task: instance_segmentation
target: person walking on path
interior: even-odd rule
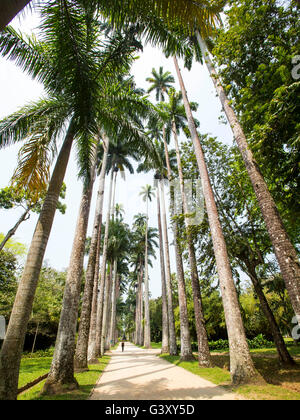
[[[121,344],[122,350],[123,353],[124,351],[125,344],[123,340]]]

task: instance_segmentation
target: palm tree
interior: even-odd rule
[[[163,182],[160,182],[161,195],[162,201],[162,222],[164,234],[164,246],[166,261],[166,286],[168,302],[168,310],[170,342],[170,355],[177,355],[177,347],[175,329],[172,297],[171,274],[170,263],[169,246],[167,225],[166,212],[164,189]],[[169,134],[166,129],[164,122],[162,128],[163,134],[162,138],[164,146],[165,162],[167,169],[167,177],[170,181],[172,177],[172,173],[169,153],[168,148],[167,138],[169,138]],[[155,119],[150,122],[151,128],[156,127],[156,134],[159,134],[159,121]],[[180,269],[180,256],[176,249],[177,245],[175,240],[175,246],[177,267]],[[160,82],[160,87],[162,90],[161,96],[163,97],[163,93],[164,91],[168,92],[168,85],[164,86],[163,87]],[[191,349],[187,349],[187,358],[190,357]],[[156,89],[158,86],[155,81],[153,87]],[[170,79],[166,82],[170,83]]]
[[[172,223],[174,239],[176,263],[177,269],[178,292],[179,298],[180,317],[181,339],[181,356],[182,360],[188,360],[193,359],[192,351],[191,347],[189,327],[185,286],[184,273],[181,253],[178,237],[178,222],[174,220],[175,212],[175,207],[174,209],[175,201],[174,192],[171,188],[171,214],[173,218],[173,223]],[[159,103],[158,108],[161,112],[161,117],[165,124],[163,137],[164,141],[169,183],[173,180],[170,165],[168,148],[166,138],[166,134],[170,129],[177,134],[177,127],[184,127],[184,121],[185,117],[182,112],[182,110],[178,105],[181,99],[180,95],[176,95],[174,89],[169,90],[169,103]]]
[[[108,171],[111,167],[111,183],[113,180],[113,173],[117,174],[119,170],[123,173],[126,167],[133,174],[133,168],[128,157],[138,160],[142,154],[147,156],[150,152],[155,155],[155,151],[152,146],[152,144],[146,136],[140,136],[135,142],[133,137],[128,139],[128,133],[120,131],[116,137],[118,140],[114,143],[110,141],[110,146],[107,165]],[[109,209],[106,224],[106,228],[104,237],[103,254],[100,277],[101,281],[99,303],[98,307],[97,320],[96,349],[97,355],[102,354],[104,350],[103,334],[101,339],[101,333],[103,325],[103,308],[100,302],[102,301],[104,294],[104,290],[108,244],[108,225],[107,224],[111,215],[113,206],[110,200]],[[133,106],[128,108],[129,115],[133,113],[133,119],[137,117],[137,110],[134,114]],[[138,119],[137,123],[140,127],[140,122]],[[104,314],[105,319],[104,320],[106,323],[106,315]]]
[[[273,247],[295,313],[300,323],[300,263],[295,249],[288,236],[279,212],[262,174],[247,141],[246,137],[236,114],[228,98],[212,62],[206,45],[199,33],[200,32],[196,32],[197,38],[202,50],[203,56],[221,102],[231,128],[236,142],[241,153],[261,210]]]
[[[157,103],[161,101],[164,102],[165,98],[165,94],[169,93],[168,92],[168,89],[172,86],[171,84],[175,83],[175,79],[169,71],[165,72],[163,71],[163,67],[160,67],[158,73],[153,67],[152,72],[152,77],[145,78],[147,82],[151,83],[151,85],[147,92],[150,93],[155,90]]]
[[[145,238],[145,277],[144,281],[145,287],[145,321],[144,340],[144,344],[145,348],[151,348],[150,320],[149,299],[149,290],[148,267],[148,237],[147,239],[148,231],[148,209],[149,201],[151,202],[154,194],[152,186],[146,185],[142,190],[140,194],[146,203],[146,215]]]
[[[109,139],[103,132],[103,155],[101,163],[101,169],[100,173],[96,207],[92,234],[90,246],[88,263],[86,273],[85,285],[81,311],[80,321],[75,356],[74,363],[75,369],[87,369],[88,365],[88,347],[90,330],[90,326],[93,325],[92,334],[96,333],[95,318],[92,323],[92,314],[95,314],[96,308],[96,299],[93,302],[93,294],[97,298],[99,275],[99,262],[101,235],[104,194],[105,178],[107,167],[107,163],[109,144]],[[95,339],[95,335],[91,341],[94,345]],[[97,363],[98,359],[94,359],[92,363]],[[91,353],[95,353],[93,349]]]
[[[153,125],[148,127],[150,136],[154,138],[154,143],[160,158],[161,165],[149,158],[138,165],[137,172],[148,172],[151,170],[155,170],[154,180],[156,188],[159,238],[160,252],[161,275],[162,289],[162,353],[170,353],[170,355],[177,355],[177,349],[175,327],[173,308],[172,296],[171,273],[170,264],[169,247],[166,216],[164,200],[164,196],[161,197],[160,190],[160,183],[167,177],[166,172],[166,167],[164,147],[163,143],[161,141],[162,133],[159,129],[159,125],[157,121]],[[172,150],[169,152],[170,166],[175,169],[176,161],[175,151]],[[161,212],[161,201],[163,201],[163,208]],[[166,257],[166,265],[165,262],[165,255]]]
[[[94,152],[92,171],[89,183],[84,186],[74,238],[64,292],[64,296],[56,341],[56,345],[49,375],[43,389],[44,393],[60,392],[66,389],[66,384],[68,384],[68,389],[73,389],[79,387],[74,375],[74,366],[73,362],[75,346],[75,337],[78,314],[84,255],[85,251],[85,245],[88,222],[96,167],[96,152]]]
[[[103,88],[99,89],[99,66],[105,60],[112,65],[112,44],[108,43],[100,53],[98,49],[98,26],[93,19],[82,19],[89,13],[83,8],[68,6],[67,10],[61,10],[54,4],[43,10],[43,22],[51,36],[42,43],[33,39],[26,41],[12,30],[7,30],[0,35],[1,53],[8,56],[31,75],[43,82],[45,87],[49,92],[49,98],[27,107],[27,113],[16,113],[1,122],[0,133],[0,143],[2,147],[11,142],[16,142],[30,136],[32,126],[37,133],[41,120],[48,124],[45,131],[37,138],[33,151],[38,147],[48,148],[53,143],[60,133],[65,131],[65,139],[57,160],[37,225],[19,286],[5,341],[1,351],[0,398],[15,400],[20,359],[27,325],[37,284],[46,246],[51,229],[58,199],[73,142],[76,137],[79,152],[78,158],[82,168],[80,175],[88,180],[90,175],[90,153],[92,145],[91,136],[98,134],[97,123],[105,124],[119,119],[116,113],[112,111],[114,99],[124,103],[119,96],[114,96]],[[123,50],[124,55],[120,55],[116,61],[116,70],[123,69],[133,49],[126,39],[127,45]],[[101,77],[107,81],[111,74],[108,66],[109,72],[102,71]],[[73,28],[75,22],[82,22],[74,37]],[[78,65],[73,68],[68,64],[73,60]],[[48,141],[40,141],[46,133]],[[86,31],[86,25],[91,25],[93,29]],[[78,73],[77,66],[83,70]],[[125,39],[121,44],[125,47]],[[112,101],[109,106],[108,97]],[[123,126],[127,125],[124,118]],[[113,36],[111,41],[117,41]],[[120,53],[120,44],[117,49]]]
[[[152,34],[153,30],[153,23],[159,24],[168,24],[175,23],[175,26],[179,22],[194,29],[195,25],[201,27],[204,32],[208,32],[212,21],[214,21],[216,13],[220,11],[220,7],[218,5],[203,3],[203,0],[198,0],[188,3],[184,0],[145,0],[142,5],[138,0],[132,0],[126,3],[125,8],[122,0],[97,0],[90,4],[98,8],[101,13],[111,18],[114,23],[121,25],[131,23],[140,22],[149,25],[148,33]],[[0,11],[1,20],[0,21],[0,31],[4,29],[7,24],[28,4],[34,4],[33,0],[2,0]],[[41,8],[45,8],[50,0],[41,1]],[[63,6],[68,7],[68,3],[66,0]]]
[[[218,212],[203,152],[192,112],[176,57],[174,57],[174,61],[180,85],[192,140],[194,145],[202,186],[212,237],[222,296],[225,315],[226,323],[230,345],[230,366],[232,379],[234,383],[238,383],[245,382],[258,375],[255,369],[251,358],[243,324],[236,290],[233,278],[229,260],[225,241],[218,215]]]
[[[175,90],[169,90],[169,103],[164,107],[168,113],[172,126],[172,130],[175,144],[178,171],[180,183],[180,190],[186,228],[187,242],[188,246],[189,262],[191,274],[196,328],[198,344],[198,360],[200,366],[209,367],[211,366],[211,360],[203,311],[198,272],[192,233],[189,216],[188,215],[190,212],[188,208],[187,198],[184,185],[184,180],[181,161],[178,138],[179,129],[185,130],[187,121],[184,108],[182,104],[182,93],[176,94]],[[192,109],[197,109],[197,104],[191,104]]]
[[[142,331],[143,310],[142,287],[143,278],[144,278],[145,265],[149,263],[152,267],[151,256],[155,257],[155,253],[154,248],[158,246],[156,242],[157,234],[157,229],[149,227],[147,230],[147,236],[145,232],[147,217],[143,214],[139,214],[134,217],[133,233],[131,253],[131,263],[134,265],[137,276],[136,310],[136,344],[141,345],[144,343]],[[146,248],[145,239],[147,237],[148,260],[145,262],[145,250]]]

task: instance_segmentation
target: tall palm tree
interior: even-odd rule
[[[87,369],[88,353],[89,333],[92,322],[92,313],[95,314],[97,300],[93,300],[93,294],[97,298],[98,285],[99,279],[99,263],[102,221],[104,195],[105,178],[107,167],[107,162],[109,146],[109,138],[102,132],[103,142],[103,154],[101,163],[101,167],[95,214],[87,267],[84,292],[81,311],[79,328],[75,354],[74,365],[76,369]],[[93,323],[93,333],[96,333],[96,327]],[[92,343],[94,344],[95,338],[93,336]],[[99,360],[95,359],[93,361],[95,363]]]
[[[181,356],[182,360],[186,360],[193,359],[190,337],[187,304],[182,256],[182,253],[180,249],[178,237],[178,222],[174,220],[175,212],[175,202],[174,191],[171,186],[170,192],[171,202],[171,215],[173,219],[172,227],[173,229],[175,252],[177,272],[178,289],[180,316],[181,342]],[[174,94],[174,89],[172,88],[169,92],[169,103],[159,103],[158,108],[161,112],[161,117],[165,124],[163,136],[165,148],[168,178],[170,185],[173,178],[173,175],[171,171],[168,148],[166,137],[166,132],[171,128],[174,135],[174,128],[177,133],[177,126],[184,126],[184,116],[178,106],[179,97]]]
[[[170,263],[169,246],[167,225],[166,212],[164,189],[163,182],[160,182],[161,195],[162,201],[162,222],[164,234],[164,247],[166,259],[166,285],[168,304],[168,311],[170,342],[170,346],[169,350],[171,355],[177,355],[177,347],[175,329],[172,297],[171,274]],[[162,129],[163,134],[162,138],[164,146],[165,162],[167,169],[167,178],[171,181],[172,173],[170,159],[168,148],[169,134],[163,122]],[[160,86],[161,92],[161,97],[163,97],[163,93],[168,91],[169,88],[167,84],[166,86],[158,85],[154,80],[153,84],[153,88],[156,89]],[[150,121],[151,128],[155,127],[156,132],[160,137],[158,126],[159,128],[159,122],[155,119]],[[177,245],[175,240],[175,248],[177,259],[176,257],[177,266],[180,271],[180,256],[176,249]],[[191,349],[186,350],[188,354],[187,358],[190,357]],[[166,81],[170,85],[170,79]],[[150,79],[148,77],[148,82]]]
[[[142,331],[143,310],[142,287],[143,280],[144,278],[145,264],[150,264],[152,267],[151,257],[155,257],[155,253],[154,249],[159,245],[156,243],[157,233],[157,229],[149,227],[146,236],[146,215],[142,214],[139,214],[134,217],[133,233],[131,253],[131,262],[134,267],[137,274],[137,283],[136,306],[136,344],[143,345],[144,341]],[[147,235],[147,239],[148,259],[146,263],[145,259],[145,250],[146,246],[145,241]]]
[[[119,170],[123,173],[126,167],[133,174],[133,168],[129,160],[129,156],[135,160],[138,160],[141,154],[147,155],[150,153],[155,154],[155,150],[153,149],[152,144],[146,136],[140,136],[136,142],[133,138],[129,139],[125,137],[121,130],[118,134],[116,143],[111,142],[108,158],[107,167],[109,169],[116,174]],[[103,254],[100,277],[101,281],[100,294],[97,318],[96,352],[101,355],[103,351],[103,334],[101,342],[101,335],[103,319],[103,309],[100,303],[102,301],[104,294],[104,287],[106,268],[106,264],[108,245],[108,228],[107,224],[111,214],[112,208],[112,204],[109,204],[109,211],[107,217],[103,248]],[[130,112],[134,112],[132,108],[129,108]],[[134,116],[135,119],[137,117],[137,113]],[[139,127],[140,121],[137,121]],[[100,350],[102,345],[102,351]],[[104,320],[106,323],[106,318]]]
[[[84,186],[74,238],[67,276],[64,292],[64,296],[56,341],[56,345],[49,375],[43,389],[44,393],[60,392],[66,389],[66,384],[68,384],[68,389],[73,389],[79,387],[74,375],[74,366],[73,362],[75,347],[75,338],[79,304],[85,246],[86,237],[93,187],[95,178],[96,162],[96,150],[93,158],[92,174],[89,183]]]
[[[157,72],[153,67],[152,72],[152,77],[145,78],[147,82],[151,83],[151,85],[148,90],[147,92],[150,93],[154,90],[156,94],[156,98],[157,102],[161,102],[160,101],[164,102],[165,100],[165,94],[167,94],[169,88],[171,88],[172,84],[175,83],[175,79],[169,71],[165,72],[164,73],[162,65]]]
[[[37,225],[19,286],[5,341],[1,351],[0,398],[15,400],[20,359],[27,325],[45,251],[52,225],[58,199],[74,139],[77,139],[78,158],[82,168],[80,175],[88,180],[90,175],[90,156],[92,144],[91,137],[98,134],[97,126],[100,121],[104,125],[118,118],[116,113],[112,113],[114,100],[121,101],[120,97],[107,92],[99,83],[99,67],[105,59],[111,66],[113,58],[112,51],[117,45],[108,42],[100,52],[98,48],[98,25],[93,18],[84,20],[89,12],[83,7],[74,7],[70,3],[66,9],[53,4],[43,10],[44,36],[46,30],[49,38],[45,37],[46,41],[39,42],[35,39],[27,41],[13,31],[9,29],[0,34],[0,51],[14,61],[32,76],[42,81],[51,98],[27,107],[27,113],[17,113],[1,122],[0,133],[0,142],[1,146],[30,137],[33,125],[36,131],[40,120],[49,120],[50,113],[55,111],[58,118],[54,118],[40,138],[47,134],[47,142],[36,140],[39,147],[48,147],[58,136],[61,132],[65,132],[65,140],[59,155],[53,172],[44,204]],[[116,71],[124,68],[134,47],[129,47],[128,39],[122,41],[124,55],[121,54],[116,61]],[[108,66],[100,75],[106,81],[113,76]],[[72,61],[78,63],[75,67],[68,65]],[[78,26],[75,35],[73,25]],[[112,101],[109,106],[108,97]],[[77,66],[82,70],[77,72]],[[111,40],[116,41],[115,35]],[[127,124],[123,118],[123,125]],[[120,44],[117,49],[120,53]]]
[[[185,130],[187,122],[185,110],[182,104],[182,93],[177,94],[173,89],[169,91],[169,103],[164,106],[169,115],[169,120],[171,121],[173,137],[174,138],[177,161],[177,167],[179,176],[181,197],[184,216],[188,248],[189,262],[191,274],[193,295],[195,319],[198,344],[198,360],[200,366],[208,367],[212,365],[209,348],[208,340],[203,311],[198,272],[192,233],[190,222],[187,198],[185,190],[183,173],[180,154],[178,136],[180,129]],[[192,109],[197,109],[197,104],[191,104]]]
[[[143,199],[146,203],[146,215],[145,238],[145,277],[144,281],[145,287],[145,319],[144,340],[144,344],[145,348],[151,348],[150,320],[149,297],[149,289],[148,266],[148,240],[147,236],[148,234],[148,230],[149,208],[148,210],[149,200],[151,203],[154,192],[152,186],[146,185],[140,193]]]
[[[124,5],[123,0],[96,0],[90,3],[93,7],[97,7],[102,13],[111,18],[114,23],[119,25],[138,22],[139,21],[149,25],[149,31],[151,34],[151,24],[150,19],[155,22],[161,20],[165,24],[175,23],[175,26],[179,22],[193,28],[197,25],[201,27],[206,33],[220,8],[217,4],[208,4],[202,0],[198,0],[188,3],[184,0],[145,0],[142,5],[138,0],[131,0]],[[1,20],[0,21],[0,31],[28,4],[34,4],[34,0],[2,0],[0,11]],[[42,0],[37,4],[41,3],[43,9],[51,0]],[[68,4],[68,0],[63,3]]]
[[[156,187],[159,235],[161,272],[162,292],[162,353],[170,353],[170,355],[177,355],[177,350],[174,315],[173,309],[172,294],[171,275],[169,249],[166,214],[164,200],[164,195],[160,195],[160,183],[167,178],[164,146],[161,140],[162,134],[157,121],[153,125],[148,127],[150,136],[153,137],[155,146],[160,157],[161,164],[158,164],[149,157],[139,164],[136,172],[148,172],[155,169],[154,182]],[[175,168],[176,160],[175,151],[170,150],[169,155],[171,168]],[[165,255],[166,257],[166,264],[165,261]]]
[[[249,146],[242,127],[232,106],[210,57],[208,49],[199,32],[196,32],[197,38],[202,50],[203,56],[221,102],[231,128],[236,142],[240,151],[260,207],[273,247],[294,310],[300,325],[300,263],[295,249],[287,233],[279,212],[258,165]]]
[[[258,376],[251,358],[243,324],[236,290],[233,278],[222,228],[219,220],[217,208],[203,152],[192,111],[176,57],[174,57],[174,62],[180,85],[190,132],[194,147],[201,179],[203,192],[212,236],[215,257],[218,271],[227,328],[230,345],[230,366],[232,379],[234,383],[239,383],[249,381],[254,377]]]

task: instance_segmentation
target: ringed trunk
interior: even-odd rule
[[[72,122],[67,133],[56,163],[51,179],[46,197],[38,220],[27,257],[21,280],[19,285],[5,339],[3,343],[0,355],[0,400],[16,400],[17,396],[19,369],[27,327],[31,314],[34,297],[46,248],[51,230],[61,189],[67,166],[74,137]]]
[[[181,74],[176,57],[174,57],[174,61],[183,97],[190,132],[193,143],[202,184],[203,193],[205,201],[211,232],[222,297],[230,349],[230,370],[233,383],[236,384],[252,381],[258,378],[261,379],[255,369],[251,358],[243,324],[236,290],[232,274],[226,245],[221,225],[219,219],[217,208],[206,164],[204,155],[196,127]]]
[[[232,107],[209,56],[206,45],[197,32],[197,37],[210,74],[231,127],[236,142],[240,151],[259,204],[273,247],[292,305],[300,326],[300,265],[297,253],[287,233],[273,198],[264,179],[259,167],[247,142],[246,136]]]
[[[91,243],[87,268],[85,285],[81,311],[79,328],[75,354],[74,365],[76,370],[88,369],[88,352],[89,334],[91,322],[91,315],[93,299],[93,292],[94,294],[96,302],[98,287],[99,268],[99,262],[96,271],[96,263],[98,248],[98,238],[101,238],[101,233],[102,219],[104,195],[105,179],[108,151],[108,144],[103,143],[104,151],[100,175],[98,192]],[[92,328],[96,328],[94,324]]]
[[[86,237],[94,180],[95,180],[96,158],[96,151],[94,150],[95,154],[91,172],[91,176],[89,184],[83,188],[83,192],[79,211],[70,260],[65,286],[64,295],[54,354],[49,374],[45,383],[42,394],[54,394],[59,393],[68,389],[72,390],[77,388],[78,384],[74,376],[74,364],[75,344],[77,323],[82,279],[83,265]]]

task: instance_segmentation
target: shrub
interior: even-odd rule
[[[33,352],[35,353],[28,352],[24,352],[22,357],[25,358],[36,358],[49,357],[53,357],[54,351],[54,347],[51,347],[45,350],[40,350]]]

